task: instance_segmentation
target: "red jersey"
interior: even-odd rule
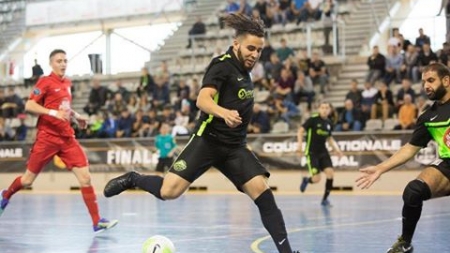
[[[61,78],[52,72],[49,76],[45,76],[40,78],[34,87],[31,93],[30,98],[42,106],[48,109],[61,110],[71,110],[71,104],[72,100],[71,91],[71,81],[65,77]],[[40,115],[38,120],[37,127],[38,130],[47,132],[52,135],[69,137],[70,136],[74,136],[74,131],[70,124],[70,121],[63,121],[48,115]]]

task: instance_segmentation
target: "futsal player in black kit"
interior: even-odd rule
[[[175,199],[184,193],[193,182],[211,167],[215,167],[220,171],[241,191],[248,195],[258,207],[263,224],[271,236],[277,248],[279,253],[292,253],[282,213],[277,206],[272,192],[266,182],[269,174],[256,157],[246,146],[246,131],[252,116],[254,101],[253,93],[254,87],[251,79],[250,72],[259,58],[264,45],[264,25],[260,19],[255,19],[239,14],[231,14],[225,18],[225,23],[236,31],[232,45],[226,53],[213,59],[207,68],[197,100],[197,106],[202,111],[195,132],[168,172],[164,177],[149,175],[141,175],[135,172],[129,172],[108,182],[104,190],[104,196],[110,197],[118,194],[127,189],[137,187],[150,193],[162,200]]]
[[[334,172],[331,159],[325,143],[328,141],[333,150],[337,153],[339,157],[343,155],[334,139],[331,135],[333,126],[331,121],[328,119],[331,110],[330,103],[320,103],[318,114],[314,114],[299,128],[297,136],[298,142],[298,150],[301,155],[305,155],[307,159],[307,164],[310,177],[304,177],[300,186],[301,192],[304,192],[309,183],[318,183],[321,177],[320,172],[324,172],[326,176],[325,192],[321,204],[324,206],[330,206],[330,202],[328,201],[328,197],[331,191],[333,183]],[[303,138],[306,131],[306,144],[303,150]]]

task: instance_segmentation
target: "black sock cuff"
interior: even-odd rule
[[[149,175],[147,176],[143,176],[139,177],[136,181],[136,186],[143,190],[148,192],[155,196],[156,197],[161,200],[165,200],[161,197],[160,189],[161,190],[164,178],[160,176],[157,176]]]
[[[261,210],[259,211],[266,210],[270,210],[274,208],[275,206],[275,209],[278,209],[276,205],[274,196],[271,190],[269,189],[267,189],[256,198],[254,202],[258,207]]]

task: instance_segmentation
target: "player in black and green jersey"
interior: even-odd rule
[[[319,114],[314,114],[299,128],[297,136],[298,142],[298,151],[302,156],[303,152],[303,138],[306,131],[306,138],[305,153],[307,160],[307,164],[309,172],[309,177],[304,177],[300,186],[300,191],[304,192],[309,183],[317,183],[321,180],[320,172],[324,172],[326,176],[325,192],[321,204],[324,206],[329,206],[330,204],[328,197],[332,189],[333,183],[334,172],[330,155],[326,146],[327,142],[339,156],[343,155],[331,134],[333,128],[332,123],[329,119],[329,115],[331,110],[330,104],[324,102],[319,105]]]
[[[420,115],[417,121],[416,127],[409,142],[387,160],[377,165],[359,170],[363,173],[356,180],[358,186],[364,189],[368,188],[384,173],[398,166],[403,164],[416,155],[422,147],[426,147],[429,140],[434,140],[438,146],[439,159],[426,167],[422,171],[416,179],[408,183],[403,192],[403,199],[404,203],[402,213],[402,234],[387,252],[390,253],[413,253],[413,247],[411,243],[415,229],[421,215],[423,201],[433,198],[448,196],[450,193],[450,70],[445,66],[439,63],[433,63],[424,68],[422,75],[422,82],[423,88],[429,99],[434,101],[434,104]]]
[[[215,167],[221,172],[241,191],[248,195],[254,202],[258,208],[264,226],[271,236],[277,248],[279,253],[292,253],[291,248],[282,214],[276,204],[274,196],[267,183],[268,172],[256,157],[247,147],[247,128],[252,116],[254,101],[253,93],[254,87],[250,73],[255,64],[259,60],[264,44],[264,27],[261,20],[248,17],[241,14],[229,14],[224,19],[225,23],[236,31],[233,44],[226,53],[213,59],[207,68],[203,80],[203,84],[197,99],[197,106],[202,112],[198,121],[195,133],[178,157],[167,174],[163,177],[139,174],[135,172],[130,172],[112,180],[105,186],[104,195],[110,197],[118,194],[125,190],[136,186],[163,200],[175,199],[182,195],[194,181],[210,168]]]

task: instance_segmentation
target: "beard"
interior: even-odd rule
[[[427,97],[431,100],[438,101],[440,100],[446,95],[447,91],[443,85],[441,84],[436,90],[429,93],[427,93]]]
[[[247,71],[251,71],[253,69],[254,65],[254,63],[251,67],[247,67],[245,63],[245,59],[243,55],[241,49],[240,51],[240,46],[237,51],[237,55],[238,59],[241,63],[245,70],[246,69]]]

